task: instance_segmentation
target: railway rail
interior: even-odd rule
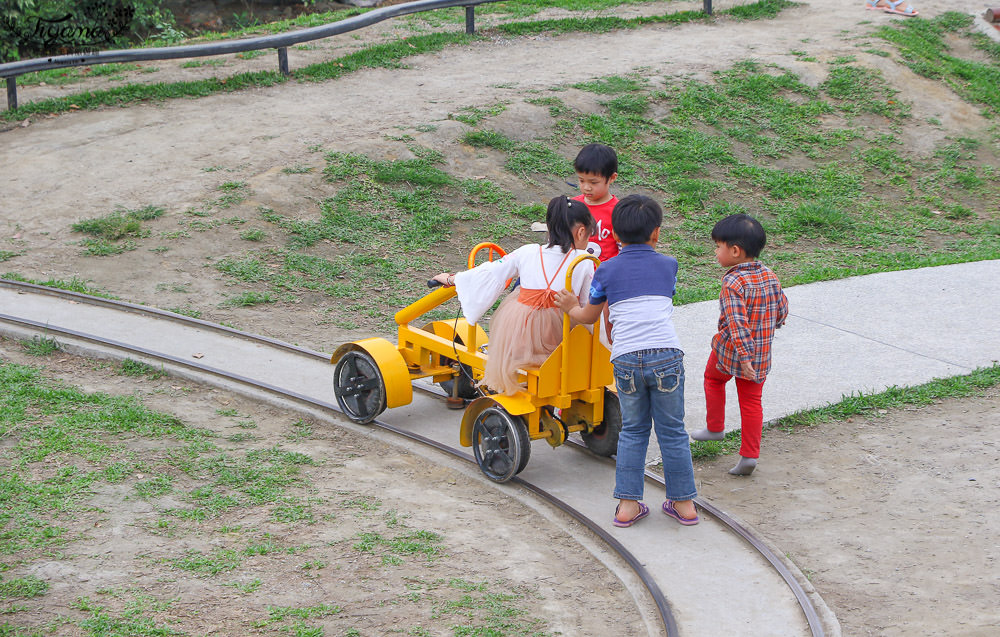
[[[140,358],[255,389],[312,408],[341,414],[341,410],[336,404],[203,363],[159,352],[143,346],[94,335],[21,317],[0,313],[0,324],[14,327],[16,331],[29,332],[90,344],[98,348]],[[13,290],[20,294],[46,295],[76,303],[106,308],[119,312],[139,314],[160,321],[171,322],[281,350],[305,358],[329,361],[330,355],[263,336],[251,334],[228,327],[146,306],[18,281],[0,279],[0,288]],[[629,550],[597,522],[550,492],[526,479],[516,477],[509,482],[528,491],[586,527],[627,563],[639,579],[656,607],[666,634],[672,637],[680,634],[671,606],[653,576]],[[792,592],[813,637],[824,637],[823,623],[809,595],[780,556],[761,539],[729,515],[701,498],[695,500],[701,509],[741,539],[776,571]],[[447,454],[467,463],[478,464],[472,456],[459,449],[377,419],[370,426]],[[414,387],[443,401],[448,397],[434,386],[415,383]],[[572,447],[597,462],[614,462],[592,455],[583,444],[570,440]],[[647,470],[647,479],[663,485],[663,478]]]

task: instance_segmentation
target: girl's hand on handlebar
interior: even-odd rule
[[[454,275],[447,273],[440,273],[427,282],[429,286],[438,285],[442,285],[447,287],[454,286]]]

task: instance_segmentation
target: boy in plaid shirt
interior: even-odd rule
[[[714,226],[711,236],[716,245],[715,253],[718,263],[728,269],[722,279],[718,332],[712,339],[712,349],[704,374],[707,428],[691,433],[693,440],[721,440],[725,437],[724,424],[725,417],[726,383],[735,376],[741,419],[741,459],[728,473],[735,475],[750,475],[755,469],[759,452],[763,420],[761,401],[763,385],[771,366],[771,346],[775,329],[783,325],[788,313],[788,301],[775,274],[756,259],[766,243],[766,235],[760,223],[748,215],[737,214],[726,217]]]

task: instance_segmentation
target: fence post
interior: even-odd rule
[[[6,78],[7,88],[7,96],[8,110],[12,111],[17,109],[17,99],[16,76],[10,76]]]
[[[703,8],[704,12],[708,15],[712,15],[712,0],[703,0]]]
[[[473,34],[475,31],[475,6],[465,6],[466,22],[466,34]]]
[[[281,47],[277,49],[278,53],[278,61],[279,71],[282,75],[286,76],[290,75],[288,64],[287,47]]]

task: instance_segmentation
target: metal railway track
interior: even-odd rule
[[[289,399],[307,406],[341,414],[339,406],[221,369],[147,349],[140,346],[104,338],[15,316],[0,313],[0,322],[18,326],[23,329],[90,343],[205,374],[263,390],[282,398]],[[0,286],[24,293],[41,294],[120,311],[150,316],[158,320],[169,321],[284,350],[309,358],[329,360],[329,355],[267,337],[247,333],[228,327],[150,307],[12,280],[0,279]],[[663,626],[670,637],[680,635],[668,602],[652,576],[631,552],[597,523],[570,505],[530,482],[515,477],[510,482],[524,488],[585,526],[602,540],[629,565],[640,579],[657,607]],[[698,506],[750,545],[777,571],[792,591],[807,621],[813,637],[825,636],[820,618],[808,595],[782,560],[767,544],[726,513],[701,498],[696,498]],[[418,434],[375,419],[372,426],[437,450],[474,465],[476,461],[470,454]],[[595,461],[612,462],[614,460],[595,457],[581,444],[569,439],[570,445],[579,452],[589,454]],[[446,396],[435,388],[417,383],[415,388],[443,400]],[[647,478],[663,486],[661,477],[647,470]]]

